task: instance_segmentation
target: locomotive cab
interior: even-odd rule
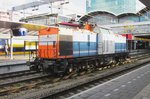
[[[71,58],[73,53],[72,46],[72,37],[70,29],[66,30],[65,28],[57,28],[49,27],[51,28],[44,29],[39,31],[39,36],[38,51],[38,55],[34,61],[32,62],[27,62],[28,66],[30,66],[30,69],[40,71],[40,70],[55,72],[60,72],[65,71],[63,67],[64,67],[66,63],[67,65],[66,58]],[[60,64],[64,66],[58,66],[58,64],[60,65]],[[67,34],[70,33],[70,35]]]

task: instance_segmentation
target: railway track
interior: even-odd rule
[[[134,66],[126,66],[124,67],[120,66],[116,68],[113,68],[117,70],[116,71],[110,70],[110,71],[108,70],[112,68],[110,68],[107,70],[105,70],[99,74],[100,72],[89,74],[87,74],[87,75],[80,78],[79,76],[79,78],[74,80],[75,82],[76,80],[78,83],[70,84],[72,85],[70,87],[69,85],[67,89],[67,84],[66,86],[64,85],[65,87],[65,89],[63,89],[64,87],[60,86],[62,87],[62,90],[60,91],[55,91],[55,93],[53,93],[47,97],[41,97],[44,99],[64,99],[81,92],[93,87],[103,83],[110,80],[122,75],[123,75],[138,68],[139,68],[145,64],[149,63],[150,62],[150,58],[149,57],[150,55],[146,56],[145,57],[145,58],[144,57],[138,58],[138,63],[142,62],[143,61],[139,61],[146,58],[149,58],[147,61],[140,64],[138,64]],[[78,79],[82,79],[83,80],[80,80]],[[78,80],[80,81],[78,82],[78,81]],[[85,79],[86,78],[88,79]]]
[[[49,76],[50,76],[49,74],[37,73],[31,73],[27,75],[18,76],[17,74],[17,77],[10,78],[3,80],[0,81],[0,96],[6,95],[8,94],[17,92],[23,90],[28,89],[28,87],[32,88],[32,85],[36,83],[36,82],[40,83],[44,81],[50,80]]]
[[[136,69],[141,67],[142,66],[138,66],[136,67],[128,68],[124,70],[122,70],[120,71],[107,76],[94,80],[84,84],[82,84],[76,87],[74,87],[70,89],[60,92],[57,93],[47,97],[42,98],[44,99],[64,99],[68,98],[71,99],[69,97],[73,96],[74,95],[84,91],[91,88],[99,85],[113,79],[128,73]],[[144,63],[143,65],[147,64],[148,63]],[[90,74],[89,76],[91,76]],[[94,77],[94,74],[93,75]]]
[[[21,71],[9,73],[0,74],[0,80],[2,80],[10,78],[17,77],[25,75],[28,75],[33,74],[38,72],[27,70],[23,71]]]
[[[8,82],[6,82],[6,81],[2,83],[0,81],[0,86],[3,88],[0,88],[0,95],[4,97],[4,99],[5,99],[6,96],[8,99],[7,95],[9,95],[13,93],[22,92],[27,92],[27,93],[31,91],[28,91],[32,89],[32,90],[36,89],[34,90],[44,89],[48,87],[52,87],[51,93],[55,94],[53,95],[55,96],[57,94],[62,94],[53,90],[53,88],[57,88],[58,85],[64,85],[64,87],[66,83],[69,83],[64,81],[66,81],[73,82],[75,77],[76,78],[80,77],[87,75],[91,75],[88,77],[92,77],[94,75],[90,73],[93,71],[89,71],[87,72],[82,72],[78,74],[75,74],[73,73],[64,77],[60,77],[58,78],[49,76],[51,75],[38,74],[38,76],[32,75],[31,77],[27,76],[25,76],[21,79],[15,80]],[[144,58],[148,58],[150,56],[149,54],[145,54],[142,56],[143,55],[139,55],[136,57],[131,58],[131,60],[129,60],[125,63],[130,63],[135,61],[140,60]],[[101,73],[105,72],[110,71],[111,68],[116,69],[124,66],[110,66],[106,68],[105,68],[102,70],[100,69],[95,72],[101,72]],[[106,73],[105,75],[107,75]],[[85,76],[84,78],[86,78]],[[53,93],[54,91],[55,93]],[[46,94],[45,96],[47,96]],[[63,84],[60,84],[61,83]]]
[[[147,54],[141,54],[134,56],[130,56],[130,59],[133,60],[144,59],[146,56],[146,59],[148,55],[149,57],[150,53],[145,53]]]

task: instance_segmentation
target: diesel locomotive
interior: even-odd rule
[[[37,56],[34,61],[29,61],[28,60],[27,65],[29,65],[31,70],[41,71],[55,74],[59,74],[70,73],[74,71],[78,72],[84,70],[93,69],[101,67],[122,61],[124,61],[128,56],[128,52],[126,48],[126,37],[122,36],[123,35],[114,34],[111,30],[99,27],[95,27],[95,28],[91,30],[91,28],[85,29],[78,28],[78,26],[74,25],[67,24],[67,26],[59,27],[50,27],[45,29],[41,29],[39,32],[38,52]]]

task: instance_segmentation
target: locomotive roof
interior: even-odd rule
[[[80,27],[80,25],[75,23],[63,22],[62,22],[58,24],[63,25],[75,27]]]

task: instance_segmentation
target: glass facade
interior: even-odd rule
[[[102,12],[98,11],[100,12],[97,12],[97,14],[91,16],[93,17],[88,18],[85,20],[80,20],[83,21],[88,21],[90,23],[100,25],[107,25],[111,24],[126,23],[139,22],[150,21],[150,11],[144,12],[144,13],[140,15],[133,14],[129,13],[131,14],[124,14],[117,16],[114,15],[110,13]]]
[[[149,10],[147,11],[144,10],[145,6],[138,0],[86,0],[86,10],[89,15],[94,13],[98,13],[96,15],[92,15],[92,18],[86,19],[91,23],[95,23],[99,25],[114,24],[120,23],[124,23],[137,22],[150,21],[150,12]],[[139,13],[140,15],[136,14]]]
[[[108,14],[103,12],[103,14],[101,11],[101,15],[99,12],[98,14],[93,16],[93,17],[88,19],[89,24],[90,23],[94,23],[100,25],[116,24],[121,23],[127,23],[136,22],[140,22],[144,20],[146,20],[145,17],[146,16],[141,16],[141,17],[135,14],[131,14],[127,15],[129,14],[124,14],[119,16],[111,15],[113,14]]]
[[[140,21],[139,16],[135,15],[130,15],[126,16],[119,18],[119,23],[126,23],[135,22],[139,22]]]
[[[118,20],[116,16],[114,15],[109,14],[105,13],[101,13],[103,14],[94,15],[92,19],[91,17],[88,21],[88,22],[93,23],[100,25],[113,24],[119,23],[118,22]]]
[[[141,16],[140,17],[140,21],[150,21],[150,12],[147,12]]]
[[[136,13],[136,2],[137,4],[136,0],[87,0],[86,3],[86,9],[87,13],[95,11],[104,11],[112,13],[116,15],[118,15],[124,13]]]

